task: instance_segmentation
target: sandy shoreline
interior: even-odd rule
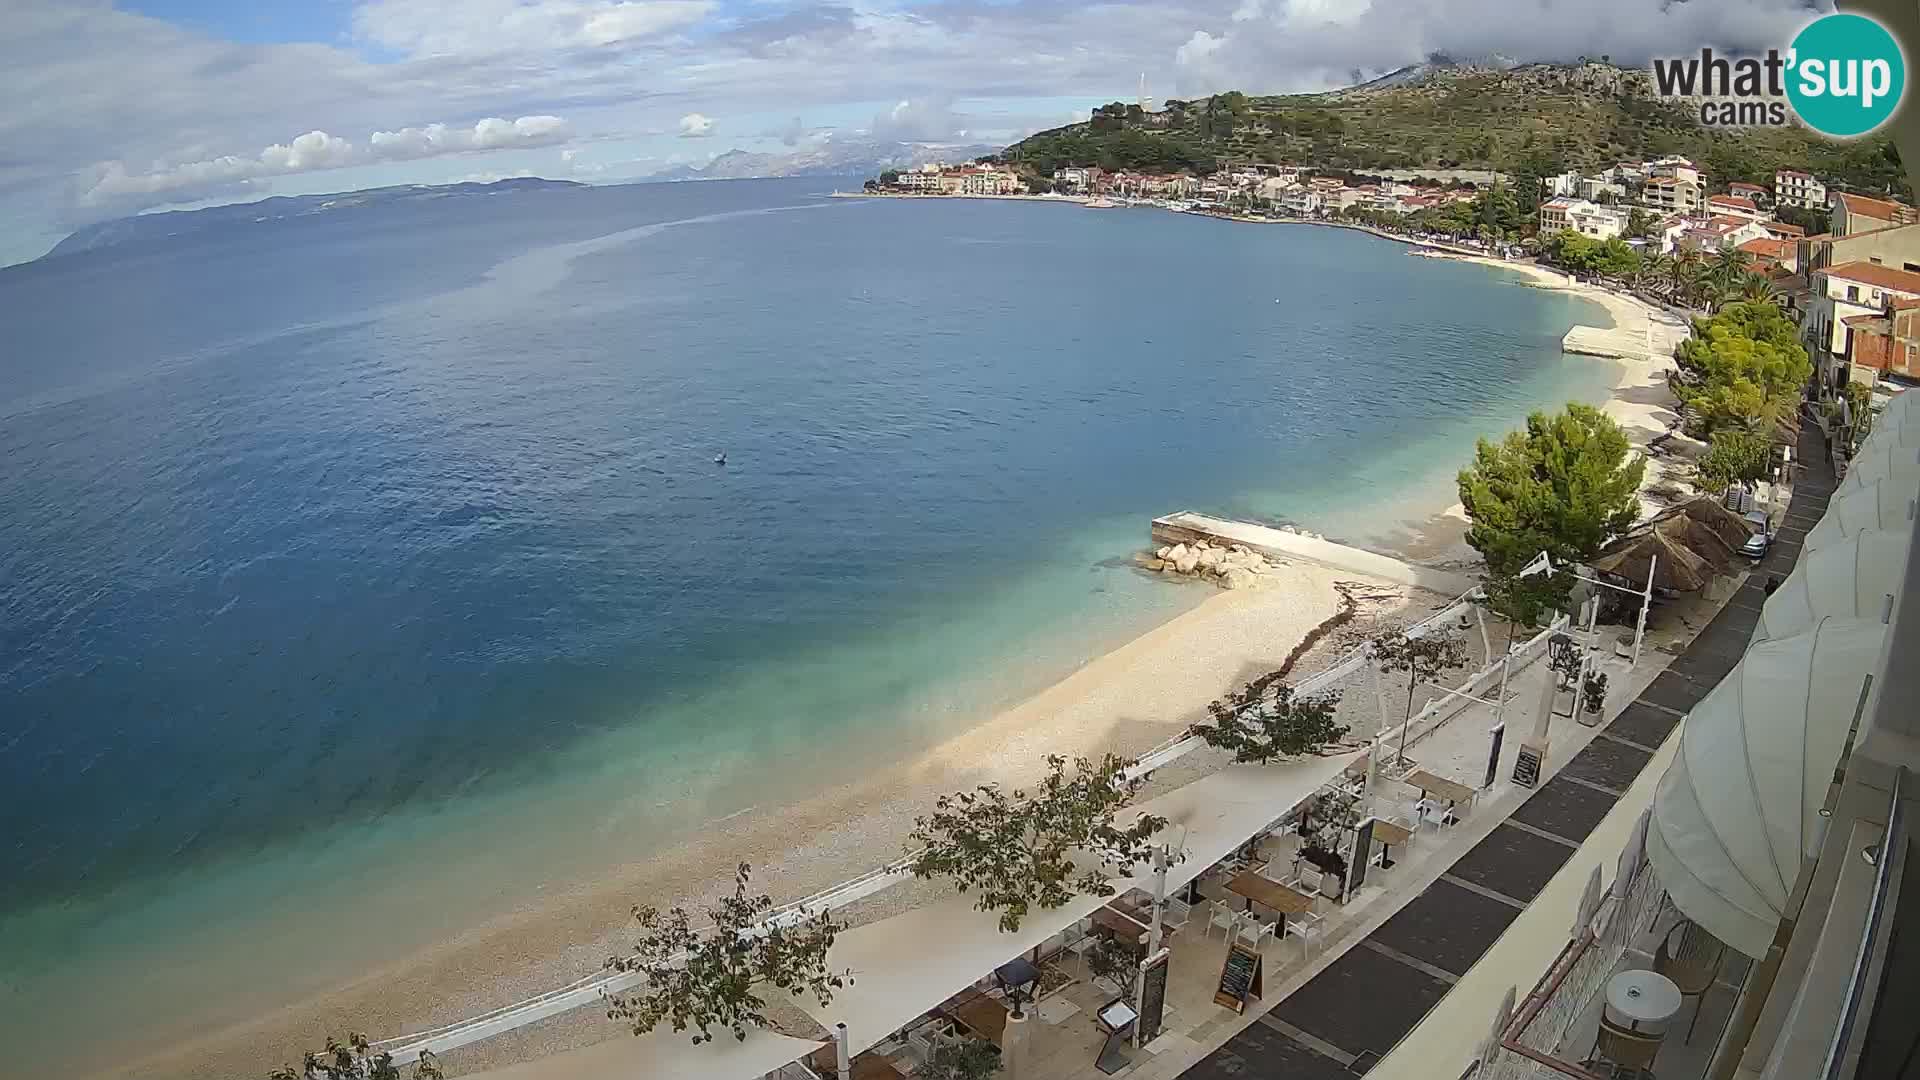
[[[574,882],[505,918],[467,930],[325,994],[268,1012],[242,1025],[211,1031],[129,1064],[125,1047],[91,1046],[87,1065],[103,1076],[258,1075],[333,1032],[364,1030],[379,1038],[450,1022],[574,980],[621,947],[632,903],[702,902],[722,892],[739,860],[754,863],[757,882],[780,901],[799,898],[896,858],[915,814],[925,812],[937,794],[994,778],[1018,783],[1036,774],[1046,754],[1139,753],[1186,727],[1220,693],[1278,665],[1302,638],[1340,609],[1335,584],[1356,576],[1305,562],[1280,566],[1260,590],[1211,594],[1197,607],[1101,656],[1024,702],[920,754],[877,768],[866,780],[824,791],[795,806],[766,806],[716,823],[660,854],[613,867],[593,880]],[[622,1031],[591,1009],[582,1010],[445,1056],[451,1070],[462,1074],[620,1035]],[[1622,368],[1606,408],[1641,443],[1665,428],[1653,399],[1660,364],[1595,360]],[[1449,256],[1522,273],[1540,286],[1565,289],[1604,305],[1620,326],[1648,318],[1645,305],[1534,266],[1470,256]],[[1453,566],[1473,555],[1463,542],[1465,519],[1458,506],[1432,519],[1402,550],[1417,561]],[[1401,600],[1367,613],[1369,619],[1400,618],[1438,599],[1400,589]],[[1339,651],[1328,640],[1315,646],[1296,669],[1303,675],[1321,668]],[[934,886],[914,884],[881,895],[878,907],[906,904]],[[1156,781],[1177,784],[1207,763],[1194,760]]]

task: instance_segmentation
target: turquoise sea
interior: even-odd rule
[[[1336,537],[1381,545],[1453,501],[1452,477],[1479,435],[1515,427],[1530,408],[1604,396],[1615,369],[1559,354],[1568,327],[1608,319],[1591,303],[1522,287],[1512,272],[1407,257],[1400,245],[1348,230],[1236,224],[1162,212],[994,202],[826,199],[830,181],[783,180],[531,192],[314,214],[0,270],[0,882],[0,1031],[23,1068],[70,1062],[104,1013],[135,1036],[299,996],[723,816],[815,789],[987,715],[1200,599],[1126,568],[1153,516],[1183,508],[1290,521]]]

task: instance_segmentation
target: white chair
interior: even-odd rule
[[[1192,905],[1177,898],[1168,898],[1162,917],[1162,922],[1165,927],[1180,928],[1184,927],[1190,918]]]
[[[1313,946],[1324,941],[1325,928],[1322,922],[1323,917],[1314,913],[1305,913],[1287,920],[1286,934],[1301,940],[1303,961],[1308,957]]]
[[[1298,866],[1294,879],[1286,884],[1311,896],[1320,896],[1323,882],[1323,872],[1313,864],[1302,861]]]
[[[1237,931],[1242,917],[1240,912],[1233,910],[1223,902],[1216,901],[1212,904],[1208,924],[1204,936],[1210,938],[1212,928],[1219,927],[1223,929],[1223,937],[1230,939]]]
[[[1258,949],[1262,940],[1275,937],[1275,924],[1270,921],[1263,921],[1250,917],[1243,920],[1235,931],[1236,940],[1250,944]]]

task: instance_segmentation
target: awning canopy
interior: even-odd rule
[[[702,1080],[755,1080],[809,1054],[826,1043],[795,1038],[765,1030],[750,1028],[744,1041],[734,1039],[730,1033],[718,1032],[715,1041],[696,1046],[691,1043],[691,1032],[674,1033],[667,1027],[642,1036],[621,1034],[586,1047],[552,1054],[504,1068],[466,1075],[487,1080],[645,1080],[698,1077]]]
[[[1761,958],[1771,942],[1803,859],[1817,853],[1822,820],[1818,815],[1849,732],[1864,680],[1877,664],[1886,629],[1879,621],[1826,618],[1806,633],[1752,645],[1741,662],[1688,714],[1679,753],[1669,767],[1656,794],[1646,849],[1657,876],[1678,910],[1721,940],[1751,957]]]
[[[810,997],[796,1002],[825,1027],[848,1022],[852,1052],[864,1051],[1003,964],[1072,926],[1108,901],[1079,895],[1058,910],[1030,912],[1015,934],[1000,931],[997,913],[975,911],[973,894],[954,894],[895,916],[842,932],[827,959],[831,968],[853,970],[854,984],[834,993],[832,1003],[823,1009]],[[1264,766],[1235,765],[1140,805],[1137,811],[1168,818],[1168,834],[1185,855],[1168,869],[1168,890],[1182,886],[1246,842],[1251,836],[1338,777],[1358,754],[1316,757]],[[1131,877],[1113,882],[1118,896],[1135,887],[1152,889],[1152,867],[1143,865]]]
[[[1902,446],[1897,438],[1890,432],[1888,437],[1876,440],[1870,437],[1849,461],[1846,474],[1835,493],[1857,489],[1872,481],[1887,479],[1910,492],[1920,487],[1920,448]]]
[[[1814,552],[1863,530],[1872,529],[1903,533],[1911,529],[1914,487],[1874,481],[1846,490],[1836,491],[1825,513],[1805,536],[1803,552]]]
[[[1815,551],[1804,553],[1798,565],[1766,602],[1753,637],[1754,642],[1787,637],[1811,630],[1824,616],[1878,620],[1885,614],[1887,598],[1899,588],[1911,536],[1910,530],[1893,531],[1868,528]]]

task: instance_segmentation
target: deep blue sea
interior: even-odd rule
[[[0,1025],[21,1060],[57,1059],[56,1043],[115,1007],[158,1016],[183,996],[272,992],[285,972],[365,961],[344,945],[320,959],[250,935],[263,913],[310,912],[314,931],[389,951],[435,939],[598,861],[627,858],[680,830],[835,778],[950,733],[1200,598],[1127,569],[1152,516],[1184,508],[1280,519],[1377,545],[1446,506],[1475,436],[1516,426],[1529,408],[1602,395],[1615,369],[1560,355],[1558,340],[1576,322],[1608,325],[1599,308],[1487,268],[1406,257],[1400,245],[1341,229],[1240,225],[1155,211],[967,201],[828,200],[825,180],[782,180],[530,192],[330,212],[0,270]],[[234,984],[234,955],[265,970],[254,987]]]

